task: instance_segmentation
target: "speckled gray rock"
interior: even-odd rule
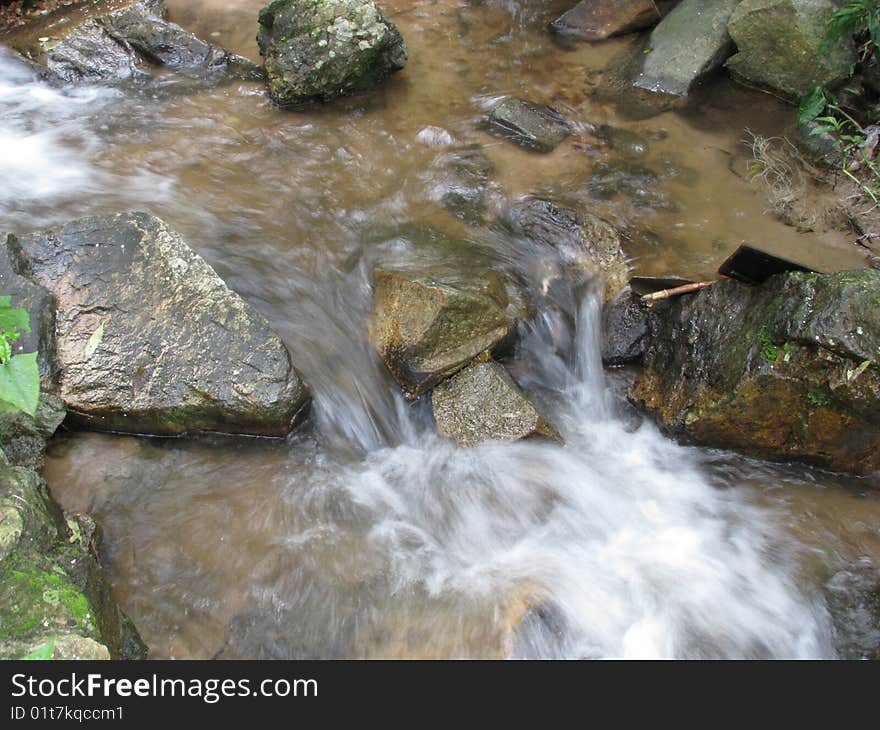
[[[513,142],[529,150],[546,153],[554,149],[572,133],[572,126],[559,111],[547,105],[516,98],[508,98],[494,108],[483,124],[485,130],[491,134]]]
[[[533,246],[535,257],[547,256],[550,251],[565,271],[576,279],[585,278],[602,280],[605,302],[611,299],[628,283],[629,267],[621,247],[620,236],[611,224],[592,214],[563,207],[549,201],[535,198],[524,201],[513,206],[507,216],[511,231]]]
[[[373,307],[369,327],[370,341],[399,385],[412,396],[419,396],[469,363],[474,357],[495,347],[511,332],[515,319],[508,313],[509,303],[504,285],[492,271],[477,272],[453,282],[441,281],[416,272],[390,271],[375,269],[374,275]]]
[[[259,30],[257,39],[268,78],[270,95],[279,105],[294,105],[312,101],[324,101],[371,88],[388,76],[404,67],[407,60],[406,44],[399,31],[373,0],[274,0],[262,9],[259,15]]]
[[[684,0],[658,24],[652,33],[644,53],[642,71],[633,82],[636,87],[652,92],[675,96],[684,96],[699,78],[720,66],[731,54],[734,48],[727,29],[727,23],[740,0]]]
[[[794,100],[817,86],[830,88],[847,78],[856,60],[856,55],[851,39],[839,42],[826,49],[822,45],[829,19],[838,7],[832,0],[743,0],[731,16],[728,29],[737,46],[737,53],[727,61],[726,66],[734,78],[746,84],[770,90]]]
[[[531,437],[539,437],[561,441],[559,434],[526,397],[501,365],[495,362],[474,363],[440,385],[432,391],[432,408],[438,432],[460,446],[469,447],[488,441],[513,441]]]
[[[160,65],[191,76],[205,76],[214,80],[230,78],[253,79],[262,78],[262,69],[252,62],[202,40],[175,24],[162,19],[165,9],[163,0],[101,0],[91,3],[79,3],[63,6],[42,18],[5,34],[0,40],[30,62],[45,79],[64,83],[111,82],[149,76],[152,67]]]
[[[16,255],[29,268],[37,282],[49,289],[57,300],[56,323],[59,392],[73,421],[92,428],[122,432],[173,435],[200,430],[275,436],[287,435],[308,404],[307,390],[293,367],[287,349],[260,314],[226,286],[209,265],[162,221],[143,212],[79,219],[58,228],[10,239]]]

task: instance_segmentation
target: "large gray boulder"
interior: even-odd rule
[[[719,67],[733,53],[733,44],[727,30],[728,21],[740,0],[683,0],[655,28],[645,49],[643,67],[633,82],[636,87],[652,92],[674,96],[684,96],[698,79]]]
[[[880,467],[880,271],[865,269],[825,275],[791,273],[775,276],[757,288],[726,279],[696,294],[655,306],[649,321],[643,373],[630,391],[630,398],[656,415],[666,429],[697,443],[740,450],[761,457],[779,460],[800,460],[840,470],[870,475]]]
[[[612,225],[591,213],[564,207],[548,200],[533,198],[514,204],[507,213],[507,223],[514,235],[522,239],[529,247],[529,252],[547,264],[549,277],[577,280],[594,280],[600,282],[604,300],[609,301],[628,284],[629,267],[621,245],[620,235]]]
[[[737,47],[737,53],[727,61],[726,66],[734,78],[748,85],[770,90],[794,100],[817,86],[832,87],[848,77],[857,58],[850,38],[826,49],[822,45],[829,19],[838,7],[832,0],[743,0],[731,16],[728,29]]]
[[[534,437],[544,438],[556,441],[562,440],[555,428],[543,417],[526,397],[501,365],[492,361],[474,363],[434,389],[431,396],[433,413],[438,431],[461,447],[469,447],[488,441],[512,441]]]
[[[515,322],[504,283],[491,271],[473,271],[452,281],[445,281],[417,272],[376,269],[374,273],[373,307],[369,327],[369,340],[399,385],[412,396],[419,396],[465,366],[474,358],[498,346],[510,333]]]
[[[20,266],[55,296],[59,394],[67,405],[70,420],[95,429],[132,433],[175,435],[195,430],[274,436],[286,435],[305,411],[309,393],[291,363],[288,350],[259,313],[226,286],[209,265],[161,220],[144,213],[126,213],[78,220],[53,229],[9,239],[10,250]]]
[[[399,31],[373,0],[274,0],[262,9],[259,15],[259,30],[257,39],[268,78],[270,95],[279,105],[293,105],[313,101],[324,101],[369,89],[391,74],[403,68],[407,60],[406,44]]]
[[[673,3],[662,0],[582,0],[551,24],[551,29],[558,33],[589,41],[596,41],[619,35],[649,28],[657,23]]]
[[[262,77],[262,70],[252,62],[202,40],[180,27],[161,18],[165,11],[163,0],[99,0],[91,3],[80,3],[60,7],[41,20],[30,23],[1,37],[0,42],[8,46],[35,66],[45,79],[66,83],[110,82],[148,76],[152,68],[159,65],[189,76],[255,80]]]

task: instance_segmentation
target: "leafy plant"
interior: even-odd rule
[[[55,638],[53,637],[47,642],[21,658],[23,660],[51,660],[53,656],[55,647]]]
[[[880,2],[876,0],[851,0],[832,14],[828,22],[824,39],[819,51],[824,53],[853,37],[857,40],[859,52],[859,58],[863,63],[872,54],[880,59]]]
[[[10,296],[0,296],[0,413],[22,411],[32,416],[35,415],[39,399],[40,378],[37,362],[37,353],[15,354],[13,346],[23,333],[30,332],[29,317],[26,310],[12,307]]]

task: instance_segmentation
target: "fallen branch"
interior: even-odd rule
[[[642,296],[640,301],[644,303],[650,303],[689,293],[696,292],[714,284],[717,280],[709,281],[690,283],[670,289],[665,289]]]

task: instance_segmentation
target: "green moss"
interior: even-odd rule
[[[85,595],[74,586],[60,567],[56,571],[11,569],[6,571],[2,577],[3,585],[0,595],[0,640],[15,639],[25,636],[47,622],[52,625],[74,621],[80,629],[91,632],[95,630],[94,622],[89,603]]]
[[[807,402],[813,407],[829,407],[831,404],[831,400],[826,394],[819,391],[811,391],[807,393],[806,398]]]
[[[768,333],[766,326],[762,326],[758,331],[757,336],[758,341],[761,346],[760,357],[768,364],[772,365],[776,363],[781,349],[774,344]]]

